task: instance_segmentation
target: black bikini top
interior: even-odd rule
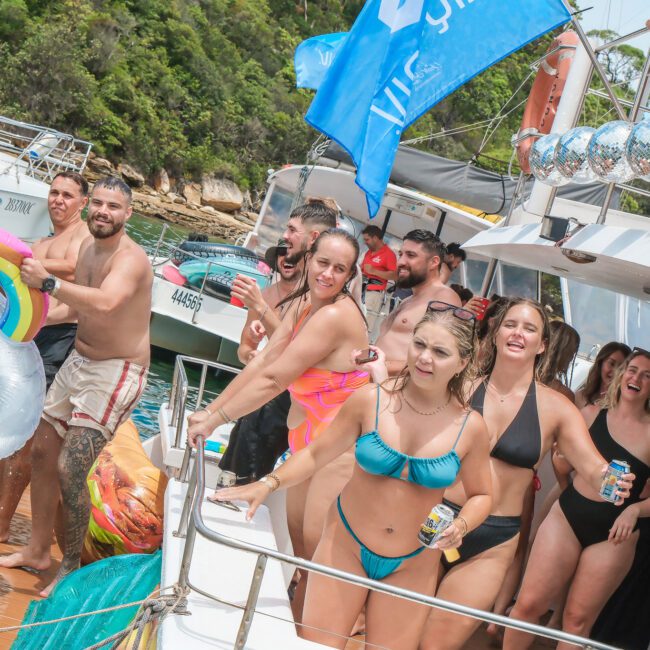
[[[503,433],[499,436],[495,445],[491,451],[491,456],[511,465],[523,468],[534,470],[539,460],[542,445],[540,424],[537,406],[535,381],[533,379],[519,410],[512,421]],[[479,384],[470,401],[472,408],[483,415],[483,411],[486,389],[486,381]]]
[[[591,437],[599,453],[604,457],[606,461],[617,460],[627,461],[630,466],[630,471],[637,476],[630,491],[630,496],[626,501],[626,506],[638,502],[641,494],[650,475],[650,467],[636,457],[624,447],[612,438],[608,429],[607,418],[607,409],[601,410],[589,429]]]

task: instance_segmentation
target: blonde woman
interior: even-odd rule
[[[323,533],[313,561],[422,593],[433,594],[441,549],[459,546],[464,535],[479,525],[491,508],[487,431],[481,417],[468,409],[462,386],[470,372],[473,353],[473,314],[445,303],[436,302],[416,327],[408,351],[406,370],[396,378],[358,390],[346,403],[330,428],[307,448],[298,452],[275,472],[260,482],[218,492],[218,499],[249,501],[248,519],[272,490],[298,485],[354,445],[355,461],[353,475],[325,517]],[[395,650],[416,650],[428,608],[313,573],[309,579],[301,633],[303,637],[336,648],[343,648],[362,608],[366,611],[366,643]],[[434,551],[419,545],[417,534],[432,507],[441,501],[444,489],[461,476],[467,491],[467,502]]]
[[[627,359],[609,388],[606,407],[589,422],[591,438],[603,457],[627,461],[636,479],[625,504],[605,502],[599,495],[600,484],[589,483],[579,471],[572,484],[562,494],[540,527],[534,543],[521,590],[511,616],[520,620],[537,621],[567,584],[571,583],[563,614],[563,631],[588,637],[599,612],[626,575],[632,563],[639,534],[637,528],[639,517],[650,517],[650,499],[641,499],[641,494],[650,475],[650,353],[636,348]],[[504,641],[504,650],[525,650],[534,640],[530,635],[507,629]],[[557,650],[570,650],[573,645],[560,642]]]

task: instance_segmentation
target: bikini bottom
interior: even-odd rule
[[[442,555],[441,562],[446,570],[458,566],[476,555],[501,544],[511,539],[521,530],[521,516],[505,516],[489,515],[483,523],[475,529],[469,532],[463,539],[462,545],[457,549],[460,556],[457,560],[450,562]],[[457,516],[460,511],[460,506],[443,498],[443,503],[452,509]]]
[[[397,557],[388,557],[382,556],[373,552],[364,545],[351,528],[341,508],[339,495],[337,499],[337,509],[342,522],[348,532],[360,548],[360,557],[362,565],[368,578],[375,580],[381,580],[391,574],[399,568],[403,561],[417,555],[426,549],[423,546],[409,554]]]
[[[559,498],[559,505],[580,544],[583,548],[608,540],[609,532],[614,522],[623,510],[614,504],[603,501],[595,501],[580,494],[571,483],[562,493]]]

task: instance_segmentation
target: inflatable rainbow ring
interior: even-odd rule
[[[37,289],[27,287],[20,278],[20,269],[23,259],[32,257],[31,249],[23,242],[4,230],[0,229],[0,288],[6,297],[7,303],[5,310],[0,315],[0,332],[12,340],[18,342],[30,342],[45,323],[49,302],[49,296]]]

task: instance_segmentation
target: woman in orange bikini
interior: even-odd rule
[[[286,299],[290,304],[289,311],[267,345],[212,403],[190,417],[188,435],[190,444],[194,445],[198,436],[208,437],[217,426],[238,418],[258,408],[287,388],[292,394],[292,404],[288,417],[289,441],[292,451],[302,449],[319,436],[334,418],[347,398],[356,390],[368,382],[368,373],[360,371],[352,360],[352,351],[368,347],[366,322],[359,308],[348,292],[348,285],[356,273],[356,263],[359,253],[358,241],[343,230],[331,229],[322,233],[306,256],[306,278],[301,287]],[[287,498],[287,516],[294,554],[310,559],[320,538],[326,512],[351,475],[354,462],[351,453],[331,463],[313,477],[288,491]],[[297,595],[296,614],[300,613],[301,588]],[[302,299],[307,293],[309,297],[308,307]]]

